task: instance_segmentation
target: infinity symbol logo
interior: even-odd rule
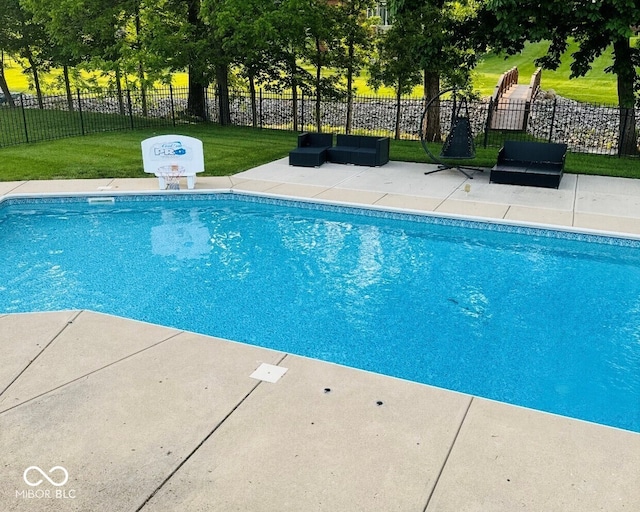
[[[55,486],[63,486],[68,480],[69,476],[67,470],[61,466],[57,466],[53,467],[49,470],[49,474],[53,473],[54,471],[59,470],[64,473],[64,479],[58,483],[51,479],[40,467],[36,466],[30,466],[24,471],[23,476],[24,481],[30,486],[38,486],[44,481],[41,479],[36,482],[32,482],[28,479],[27,474],[32,470],[37,471],[45,479],[51,484]]]

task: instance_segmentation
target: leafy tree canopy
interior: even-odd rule
[[[488,0],[481,18],[484,24],[491,27],[489,42],[495,49],[513,54],[522,50],[526,41],[536,42],[546,40],[551,41],[547,54],[536,62],[547,69],[555,69],[559,66],[561,58],[567,49],[569,37],[578,43],[578,51],[572,54],[571,70],[573,77],[583,76],[589,71],[594,60],[610,47],[614,48],[614,64],[606,71],[614,73],[625,83],[620,102],[629,106],[629,92],[638,91],[638,76],[635,69],[640,63],[640,51],[629,43],[640,18],[640,3],[633,0],[593,0],[589,1],[545,0]]]
[[[487,0],[486,9],[481,16],[484,26],[493,29],[487,33],[494,47],[512,54],[521,50],[527,40],[535,42],[549,39],[550,44],[547,54],[538,60],[538,64],[549,69],[555,69],[559,66],[562,55],[566,52],[569,38],[573,38],[578,45],[578,50],[572,54],[571,70],[573,77],[583,76],[588,72],[595,58],[600,56],[609,47],[613,47],[613,65],[604,70],[616,74],[620,115],[620,152],[624,154],[637,154],[634,104],[640,85],[637,68],[640,63],[640,50],[631,44],[631,37],[640,18],[640,3],[634,0],[593,0],[587,1],[565,0]]]

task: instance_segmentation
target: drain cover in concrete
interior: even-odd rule
[[[263,363],[249,376],[252,378],[259,380],[266,381],[271,383],[275,383],[287,372],[287,368],[285,368],[269,364]]]

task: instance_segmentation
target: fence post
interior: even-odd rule
[[[489,103],[486,123],[484,133],[484,147],[486,150],[488,143],[488,136],[491,125],[493,113],[494,104],[493,102],[493,98],[490,98]]]
[[[260,128],[262,128],[262,86],[260,89],[260,104],[258,110],[260,118]]]
[[[524,115],[522,129],[525,133],[527,130],[528,122],[531,110],[531,101],[526,101],[524,107]]]
[[[624,108],[624,118],[622,124],[619,123],[618,132],[619,130],[618,139],[618,158],[620,158],[624,152],[624,148],[626,144],[626,138],[625,136],[627,128],[628,122],[629,112],[630,108]],[[620,110],[623,107],[619,107]]]
[[[304,91],[301,91],[301,122],[302,126],[301,131],[306,131],[305,126],[305,115],[304,106],[305,104]]]
[[[548,142],[551,143],[552,141],[552,136],[553,132],[556,113],[557,103],[557,97],[555,97],[554,100],[552,113],[551,120],[549,136]]]
[[[23,94],[21,92],[20,94],[21,109],[22,113],[23,123],[25,133],[25,137],[27,144],[29,141],[28,127],[27,123],[25,111],[23,98]]]
[[[81,135],[85,136],[85,132],[84,123],[82,105],[81,101],[81,97],[79,87],[76,92],[77,92],[78,104],[78,109],[80,124],[81,131]]]
[[[204,92],[205,109],[204,111],[205,117],[204,122],[210,122],[209,101],[209,87],[205,87]],[[218,92],[220,87],[216,84],[214,91],[214,101],[219,104],[218,101],[219,96]],[[218,115],[220,120],[220,112]]]
[[[132,106],[131,93],[130,89],[127,89],[127,93],[128,109],[130,121],[130,127],[133,131],[134,127],[133,115]]]
[[[172,84],[169,84],[171,110],[172,122],[173,127],[175,127],[176,126],[175,115],[174,101],[173,90]]]

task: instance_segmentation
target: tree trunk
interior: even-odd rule
[[[147,117],[148,113],[145,76],[144,68],[142,58],[138,52],[138,77],[140,85],[142,113],[143,117]],[[141,45],[140,39],[141,27],[140,13],[139,10],[140,6],[137,4],[135,12],[136,41],[136,48],[140,53]]]
[[[206,85],[204,85],[202,77],[190,66],[189,68],[188,85],[188,89],[187,112],[191,115],[202,120],[207,120],[206,106],[205,91]]]
[[[250,99],[251,103],[252,119],[252,124],[253,128],[257,128],[258,124],[257,100],[256,95],[255,80],[253,74],[250,74],[249,79]]]
[[[118,100],[119,112],[122,116],[126,115],[125,105],[123,95],[121,80],[121,74],[119,65],[117,65],[115,70],[116,82],[116,88],[117,96]]]
[[[33,77],[34,81],[34,86],[35,86],[38,104],[39,109],[44,109],[43,98],[39,77],[38,71],[34,61],[30,53],[28,56],[28,60]]]
[[[400,137],[401,105],[402,88],[402,82],[399,82],[396,91],[396,105],[395,128],[395,133],[394,138],[399,141]]]
[[[10,107],[15,107],[15,103],[9,89],[4,73],[4,54],[2,54],[2,58],[0,62],[0,88],[3,94],[4,94],[5,100]]]
[[[431,99],[436,98],[433,102],[428,110],[425,114],[426,118],[423,125],[424,129],[423,137],[428,142],[442,142],[442,137],[440,119],[440,100],[438,96],[440,93],[440,77],[439,73],[424,70],[424,97],[426,102],[429,102]]]
[[[619,132],[618,155],[636,155],[638,152],[635,113],[634,83],[636,76],[629,39],[625,38],[614,41],[614,71],[617,77],[617,87],[620,117],[619,120]]]
[[[63,69],[63,73],[68,109],[69,113],[74,111],[74,106],[73,97],[70,85],[69,73],[68,66],[64,64]]]
[[[347,79],[347,101],[346,124],[346,128],[345,130],[347,134],[351,134],[353,111],[353,63],[355,51],[355,47],[352,41],[350,40],[348,50]]]
[[[189,76],[188,77],[188,89],[187,112],[191,115],[203,120],[207,120],[207,115],[205,91],[209,83],[206,79],[203,70],[198,66],[193,64],[198,58],[194,56],[190,56],[190,63],[188,67]],[[188,22],[191,26],[197,28],[201,22],[199,15],[200,0],[189,0],[187,16]]]
[[[296,58],[294,54],[292,54],[289,63],[289,67],[291,75],[292,108],[293,125],[293,129],[296,133],[299,129],[298,116],[298,84],[296,76]],[[304,118],[302,121],[304,127]]]
[[[219,123],[223,126],[231,125],[229,90],[228,79],[228,65],[216,65],[216,79],[218,92],[219,114]]]
[[[316,89],[316,102],[315,106],[316,128],[317,133],[321,133],[322,129],[321,108],[321,101],[322,97],[321,90],[321,80],[322,58],[322,50],[320,38],[315,37],[316,51],[316,77],[315,81]]]
[[[139,61],[138,70],[138,74],[140,85],[141,101],[142,113],[143,117],[147,117],[148,115],[147,95],[146,92],[145,75],[143,66],[142,61]]]

